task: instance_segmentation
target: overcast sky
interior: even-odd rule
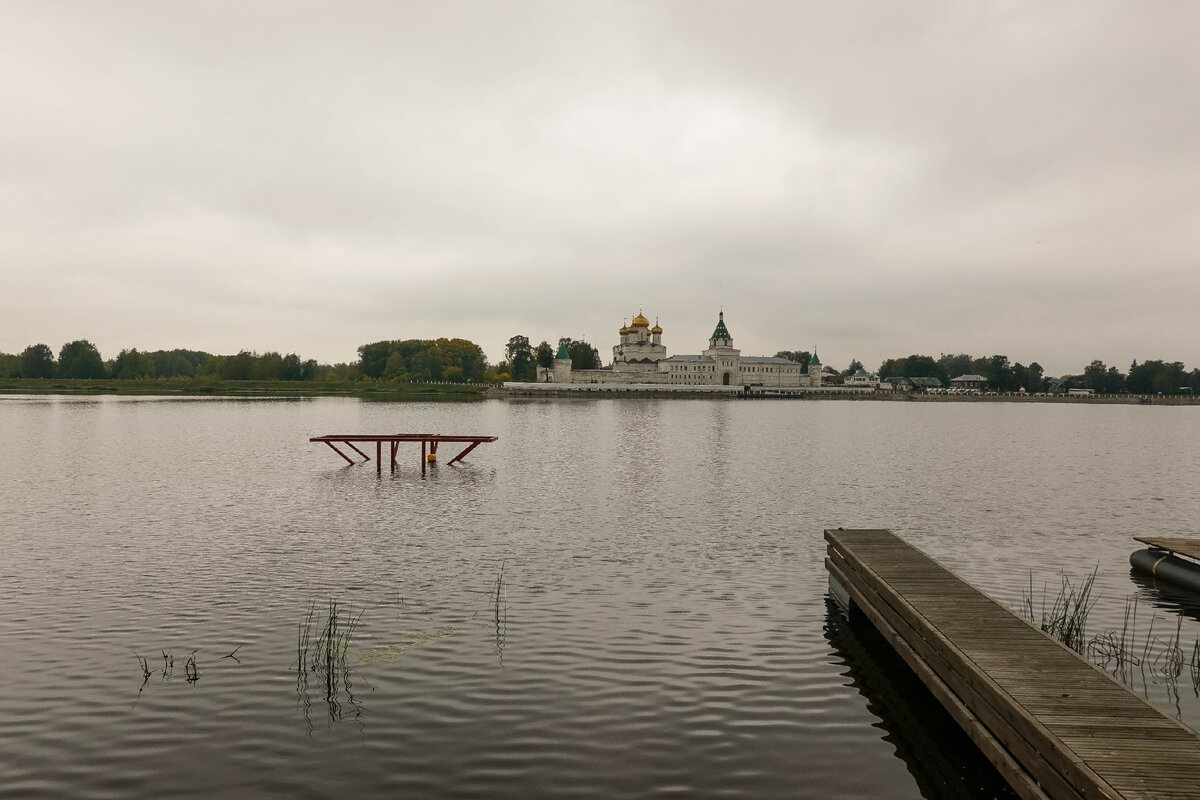
[[[640,310],[660,321],[670,353],[699,353],[723,308],[735,343],[748,356],[816,346],[824,362],[842,368],[854,357],[874,368],[886,357],[959,351],[1041,363],[1050,375],[1079,371],[1095,357],[1125,370],[1134,357],[1200,362],[1200,4],[1180,2],[627,2],[76,2],[0,0],[0,352],[88,338],[110,359],[123,347],[296,352],[329,363],[355,360],[357,345],[382,339],[464,337],[498,361],[510,336],[587,338],[608,360],[620,326]]]

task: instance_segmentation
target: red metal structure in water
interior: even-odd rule
[[[390,464],[393,471],[396,467],[396,458],[400,442],[421,442],[421,470],[424,475],[431,455],[436,457],[438,444],[443,442],[468,444],[465,448],[447,463],[448,466],[460,461],[481,443],[497,441],[497,436],[458,436],[420,433],[418,434],[349,434],[327,435],[310,438],[310,442],[323,442],[352,465],[356,462],[336,447],[334,443],[340,443],[355,451],[366,461],[370,461],[370,456],[363,452],[355,443],[376,443],[376,453],[377,473],[382,473],[383,443],[388,443],[390,450]]]

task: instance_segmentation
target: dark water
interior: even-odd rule
[[[890,527],[1014,609],[1031,583],[1056,590],[1060,568],[1078,580],[1096,569],[1098,602],[1088,632],[1121,627],[1128,597],[1138,597],[1139,637],[1180,634],[1188,655],[1200,629],[1191,601],[1131,580],[1127,562],[1134,533],[1195,534],[1200,506],[1200,409],[1153,407],[647,400],[395,405],[342,400],[256,401],[3,397],[0,407],[0,675],[0,794],[17,797],[260,796],[910,798],[1007,796],[1007,790],[886,646],[827,606],[821,531],[827,527]],[[401,451],[401,470],[377,478],[373,466],[348,467],[311,434],[392,431],[496,434],[501,440],[475,450],[468,464],[420,475],[416,448]],[[315,602],[321,613],[331,598],[362,618],[341,668],[297,678],[297,632]],[[1196,727],[1200,705],[1186,667],[1176,681],[1143,669],[1135,679],[1152,701]],[[200,679],[187,681],[190,656]],[[144,683],[139,654],[153,672]]]

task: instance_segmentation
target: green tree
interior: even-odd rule
[[[299,381],[303,379],[303,366],[298,355],[294,353],[290,353],[282,358],[279,376],[281,380],[290,381]]]
[[[511,337],[505,349],[506,357],[509,363],[512,380],[523,382],[531,382],[536,380],[536,367],[528,337],[521,335]]]
[[[362,374],[372,378],[379,378],[383,376],[389,358],[395,350],[394,345],[399,343],[388,341],[382,341],[363,345],[356,348],[360,358],[360,367]]]
[[[251,366],[251,378],[258,380],[281,380],[283,357],[277,352],[269,351],[260,355],[256,355]]]
[[[971,355],[961,353],[952,355],[942,354],[938,361],[948,376],[949,380],[972,372],[972,368],[973,360]]]
[[[381,377],[386,380],[393,380],[404,381],[409,378],[408,374],[406,361],[403,356],[399,351],[393,351],[387,360]]]
[[[121,350],[117,357],[112,363],[110,372],[113,378],[128,380],[134,380],[155,377],[155,362],[149,353],[143,353],[134,348]]]
[[[1129,391],[1135,394],[1152,394],[1158,391],[1155,387],[1155,379],[1165,366],[1163,361],[1159,360],[1146,361],[1140,364],[1135,359],[1131,365],[1129,373],[1126,379],[1126,384]]]
[[[9,378],[16,378],[20,377],[20,356],[16,355],[0,353],[0,377]]]
[[[243,349],[237,355],[218,357],[218,376],[224,380],[251,380],[251,372],[256,358],[254,354]]]
[[[1102,361],[1094,360],[1085,368],[1082,378],[1084,386],[1100,393],[1117,393],[1125,391],[1125,378],[1116,367],[1106,367]]]
[[[881,379],[895,377],[907,377],[907,359],[903,358],[890,358],[882,362],[878,370],[878,373]]]
[[[39,343],[26,348],[19,357],[19,375],[23,378],[50,378],[55,376],[56,368],[53,352],[47,345]]]
[[[846,370],[841,373],[843,377],[854,375],[859,370],[865,369],[862,362],[856,359],[852,359]]]
[[[89,340],[76,340],[63,345],[60,351],[58,361],[58,375],[63,378],[86,379],[104,378],[106,374],[103,360],[97,349]]]
[[[1186,385],[1186,380],[1183,363],[1179,362],[1166,362],[1155,376],[1153,382],[1153,388],[1155,392],[1160,392],[1164,394],[1177,394],[1181,388]]]
[[[556,351],[546,340],[539,343],[535,349],[535,356],[538,367],[548,369],[553,367]]]
[[[800,350],[796,351],[777,351],[774,357],[783,358],[800,364],[801,371],[807,371],[812,356],[810,352],[805,350]]]
[[[559,341],[560,345],[565,345],[568,353],[571,357],[573,370],[588,370],[600,368],[601,364],[600,357],[597,349],[585,341],[576,341],[564,336]]]
[[[1043,368],[1037,362],[1033,362],[1027,367],[1018,362],[1012,366],[1013,377],[1017,390],[1023,389],[1028,393],[1036,393],[1044,390]]]
[[[302,374],[301,379],[305,381],[315,380],[330,372],[332,368],[328,366],[321,365],[314,359],[306,359],[302,364]]]
[[[179,349],[169,350],[159,350],[149,353],[154,362],[155,376],[160,378],[179,377],[190,377],[204,372],[211,355],[204,352]]]

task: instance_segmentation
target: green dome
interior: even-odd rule
[[[719,320],[713,334],[710,338],[714,340],[718,340],[723,339],[731,342],[732,338],[725,325],[723,319],[723,311],[719,313]]]
[[[560,341],[559,349],[555,357],[557,359],[570,359],[571,357],[567,350],[566,346],[564,341]]]

